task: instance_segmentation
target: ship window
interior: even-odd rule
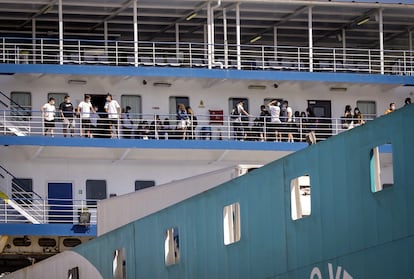
[[[177,227],[174,227],[167,230],[166,230],[164,238],[165,250],[165,262],[166,266],[170,266],[173,265],[178,264],[180,260],[179,241],[179,231]]]
[[[31,116],[32,105],[31,98],[31,93],[29,92],[11,92],[10,95],[10,106],[11,114],[14,116]]]
[[[27,247],[31,245],[31,241],[29,237],[25,236],[23,237],[18,237],[13,239],[13,244],[14,246],[18,246]]]
[[[304,175],[295,178],[291,180],[290,186],[291,192],[291,216],[292,220],[297,220],[309,216],[311,213],[311,190],[310,175]]]
[[[371,150],[370,170],[371,178],[371,192],[377,192],[389,187],[393,186],[394,182],[393,167],[393,159],[392,144],[385,144],[376,147]]]
[[[188,107],[190,104],[189,97],[181,96],[170,96],[169,99],[169,113],[175,116],[177,113],[178,104],[184,104],[185,107]]]
[[[50,98],[54,98],[55,100],[55,105],[56,109],[59,109],[60,104],[64,101],[64,97],[69,94],[65,93],[58,93],[50,92],[52,93],[48,93],[48,95],[47,102]]]
[[[223,224],[224,240],[224,244],[227,245],[240,241],[241,236],[240,225],[240,204],[238,203],[234,203],[232,204],[224,207],[223,212]]]
[[[13,178],[12,181],[12,198],[18,203],[24,205],[24,204],[29,205],[32,203],[33,193],[33,180],[31,179],[19,178]]]
[[[141,114],[142,112],[142,100],[141,96],[137,95],[121,95],[121,106],[124,110],[128,105],[131,108],[129,112],[132,114]],[[137,116],[133,115],[131,115],[131,118],[137,118]]]
[[[357,101],[356,105],[360,110],[363,115],[364,119],[372,119],[376,118],[377,113],[376,110],[376,102],[374,101]]]
[[[116,279],[125,279],[126,277],[126,267],[125,252],[125,248],[121,248],[123,249],[118,249],[114,251],[113,264],[113,278]]]
[[[232,111],[234,107],[235,108],[236,106],[239,101],[244,101],[243,106],[246,111],[249,112],[249,106],[248,99],[246,98],[229,98],[229,115]]]
[[[52,238],[39,238],[38,241],[38,245],[42,247],[52,247],[56,246],[56,240]]]
[[[98,200],[106,199],[107,197],[107,188],[106,181],[104,180],[87,180],[86,183],[86,193],[87,205],[96,205]]]
[[[82,243],[80,239],[76,238],[65,238],[63,241],[63,245],[66,247],[74,247],[80,245]]]
[[[135,183],[135,191],[136,191],[146,188],[155,186],[155,181],[151,180],[136,180]]]
[[[77,267],[75,267],[68,270],[68,279],[79,279],[79,268]]]

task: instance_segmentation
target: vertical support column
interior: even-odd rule
[[[308,9],[308,27],[309,45],[309,71],[312,72],[313,72],[313,27],[312,10],[312,6],[309,6]]]
[[[273,31],[274,47],[274,60],[277,61],[277,58],[278,54],[277,56],[278,42],[278,28],[275,26],[274,25]]]
[[[32,63],[35,64],[36,62],[36,20],[34,17],[32,20]]]
[[[208,45],[208,68],[211,69],[212,69],[212,27],[211,8],[211,3],[209,2],[207,6],[207,27]]]
[[[378,11],[379,27],[379,31],[380,49],[380,68],[381,74],[384,74],[384,43],[383,24],[383,10],[380,8]]]
[[[108,22],[106,21],[104,21],[104,45],[105,55],[108,55]]]
[[[240,19],[240,3],[237,3],[236,6],[236,36],[237,54],[237,69],[240,70],[241,68],[241,45],[240,47],[241,42]]]
[[[133,23],[134,41],[134,66],[137,67],[138,65],[138,20],[137,15],[137,0],[134,0],[133,3]]]
[[[64,58],[63,45],[63,6],[62,1],[64,0],[59,0],[58,5],[59,26],[59,64],[62,65],[63,63]]]
[[[224,68],[227,69],[228,69],[228,42],[227,25],[227,21],[226,8],[223,8],[223,28],[224,46]]]
[[[344,29],[342,29],[342,41],[343,55],[343,59],[342,64],[343,62],[343,66],[345,69],[347,62],[346,45],[346,30]]]
[[[180,36],[179,32],[180,32],[179,24],[177,22],[175,25],[176,41],[176,54],[177,64],[179,59],[180,45]]]
[[[408,35],[409,37],[409,60],[408,58],[409,63],[409,67],[407,67],[410,74],[412,75],[413,73],[413,44],[412,31],[409,31]]]

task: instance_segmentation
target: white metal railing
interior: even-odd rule
[[[96,200],[80,200],[58,199],[39,199],[28,197],[24,198],[10,198],[8,203],[2,199],[0,201],[0,223],[27,223],[28,219],[9,203],[12,202],[22,208],[31,216],[35,216],[36,220],[38,220],[40,224],[53,223],[84,224],[82,225],[96,224],[97,220],[97,213]]]
[[[63,57],[60,58],[59,41],[54,39],[22,38],[0,38],[0,63],[23,64],[60,64],[61,60],[66,64],[82,65],[145,66],[190,67],[207,67],[208,45],[203,43],[167,42],[138,42],[138,60],[135,64],[135,50],[133,41],[72,40],[66,38],[63,43]],[[241,69],[310,71],[308,47],[240,45],[241,53],[237,55],[237,45],[228,45],[214,44],[214,67],[228,69],[237,69],[238,59],[241,64]],[[313,47],[313,71],[340,72],[354,72],[376,74],[381,74],[381,51],[376,49],[331,48]],[[413,52],[405,50],[384,50],[384,74],[407,75],[414,75],[414,57]]]
[[[129,114],[129,118],[124,114],[114,121],[109,122],[106,114],[91,114],[90,118],[86,120],[78,117],[73,118],[74,125],[73,132],[71,128],[67,128],[61,118],[57,116],[54,121],[53,136],[58,137],[66,136],[104,138],[111,137],[115,138],[152,140],[169,140],[174,139],[191,140],[195,139],[204,140],[235,140],[258,141],[286,141],[290,139],[296,142],[304,141],[307,133],[314,131],[318,140],[322,140],[359,125],[359,119],[303,117],[292,118],[292,122],[272,123],[270,117],[253,116],[243,117],[231,115],[198,115],[196,120],[189,115],[187,120],[177,120],[177,114],[160,115],[148,114]],[[17,114],[12,111],[0,111],[0,127],[3,135],[32,136],[40,136],[44,135],[51,136],[51,132],[40,111],[29,111],[30,116]]]

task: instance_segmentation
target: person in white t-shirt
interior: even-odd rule
[[[271,116],[270,131],[274,133],[274,138],[276,142],[279,141],[281,141],[281,133],[278,132],[278,127],[279,129],[281,125],[280,114],[281,109],[280,108],[280,102],[277,100],[275,99],[268,103],[269,111]]]
[[[96,113],[91,103],[91,96],[89,95],[85,95],[84,101],[80,102],[78,106],[77,112],[80,116],[82,129],[83,131],[83,135],[85,135],[89,138],[93,137],[92,136],[90,132],[90,127],[91,123],[90,120],[90,116],[91,112]]]
[[[56,109],[55,104],[55,100],[53,97],[49,98],[49,102],[43,105],[41,109],[44,120],[44,135],[47,136],[48,129],[49,131],[50,129],[50,134],[53,138],[54,137],[55,117]]]
[[[105,111],[108,113],[108,117],[109,127],[111,135],[111,138],[116,138],[118,134],[119,118],[119,117],[121,113],[121,108],[119,104],[116,100],[113,100],[112,95],[108,93],[106,100],[107,101],[104,107]],[[113,134],[113,129],[115,130],[115,134]]]

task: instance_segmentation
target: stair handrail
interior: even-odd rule
[[[20,180],[16,177],[1,165],[0,164],[0,169],[1,169],[7,174],[14,179],[15,182],[13,184],[17,186],[17,190],[20,192],[27,192],[22,186],[17,183],[16,182],[20,182],[18,181]],[[39,199],[43,200],[43,198],[35,192],[33,191],[29,192],[31,193],[35,196],[33,198]]]
[[[26,111],[26,108],[23,107],[19,104],[13,100],[1,91],[0,90],[0,94],[10,101],[13,105],[17,106],[18,108],[24,111]],[[9,108],[9,106],[2,101],[0,102],[5,106],[7,107],[5,108]]]

